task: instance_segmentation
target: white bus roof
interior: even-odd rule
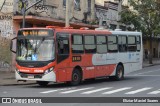
[[[127,31],[109,31],[113,34],[118,35],[142,35],[142,33],[141,32],[137,32]]]

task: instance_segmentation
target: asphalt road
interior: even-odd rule
[[[47,87],[41,87],[37,84],[29,85],[6,86],[0,86],[0,97],[124,97],[122,98],[129,97],[160,97],[160,64],[156,66],[148,67],[144,68],[141,70],[125,75],[125,79],[121,81],[112,81],[107,78],[101,79],[97,79],[94,81],[86,81],[79,85],[80,86],[75,86],[75,87],[64,84],[54,84],[50,83]],[[66,106],[79,106],[83,104],[80,103],[76,103],[68,104],[64,103],[60,104],[58,103],[53,105]],[[140,106],[151,106],[149,105],[159,106],[160,104],[154,103],[155,104],[145,103],[141,103]],[[126,103],[120,103],[116,104],[110,103],[107,106],[110,105],[116,105],[127,106],[130,104]],[[102,105],[106,106],[106,105],[106,104],[99,104],[93,103],[92,106],[98,106],[96,105],[102,106]],[[137,104],[131,103],[130,105],[134,106],[135,105],[139,105]],[[86,105],[91,106],[91,104],[84,104],[82,105],[84,106]],[[8,106],[8,104],[4,104],[1,106]],[[17,106],[17,105],[18,104],[14,105]],[[52,104],[47,104],[50,105]]]

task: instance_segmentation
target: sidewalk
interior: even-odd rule
[[[15,78],[15,73],[10,71],[1,71],[0,69],[0,86],[5,86],[18,85],[27,85],[34,84],[37,82],[34,81],[32,81],[22,82],[23,81],[17,82]]]
[[[156,65],[160,65],[160,58],[153,58],[152,63],[153,61],[153,64],[149,64],[149,60],[143,60],[143,68],[146,67],[155,66]]]
[[[34,84],[37,82],[34,81],[32,81],[22,82],[23,81],[17,82],[15,78],[15,74],[13,70],[12,72],[10,71],[2,71],[2,69],[0,69],[0,86],[4,86],[19,85],[27,85]],[[160,65],[160,59],[156,59],[158,58],[154,59],[153,60],[153,64],[149,64],[149,61],[147,60],[143,61],[143,69],[145,67],[149,67],[157,65]]]

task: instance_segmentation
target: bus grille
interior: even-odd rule
[[[42,78],[43,74],[32,74],[20,73],[20,76],[23,78],[29,78],[29,76],[33,76],[35,78]]]

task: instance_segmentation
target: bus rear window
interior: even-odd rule
[[[33,30],[21,30],[18,32],[18,36],[53,36],[53,30],[41,29],[35,29]]]

